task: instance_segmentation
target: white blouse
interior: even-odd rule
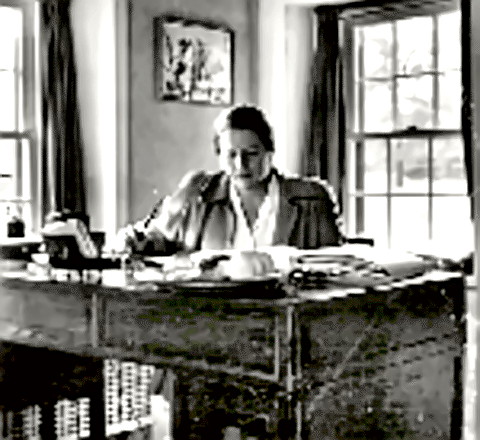
[[[259,209],[257,218],[252,227],[249,226],[243,205],[237,190],[231,184],[230,189],[230,195],[236,219],[236,225],[231,246],[235,249],[251,250],[264,246],[271,246],[273,243],[274,234],[279,206],[279,186],[278,179],[273,175],[268,187],[267,193]]]

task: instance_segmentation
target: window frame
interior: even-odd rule
[[[0,140],[13,140],[16,144],[15,194],[13,198],[0,199],[0,202],[24,205],[30,205],[31,218],[28,219],[26,234],[38,232],[40,228],[41,198],[41,188],[40,181],[41,171],[40,154],[39,149],[41,136],[40,123],[40,101],[39,42],[38,38],[39,32],[39,6],[37,0],[0,0],[0,7],[13,7],[22,11],[22,65],[21,84],[17,84],[17,101],[19,105],[17,109],[17,129],[12,131],[0,130]],[[28,163],[29,178],[25,179],[23,168],[25,164],[22,157],[23,143],[28,143],[29,149]],[[22,126],[19,125],[18,117],[21,112],[23,116]],[[23,180],[29,181],[29,188],[23,188]]]
[[[433,190],[433,144],[435,139],[448,136],[458,136],[463,143],[461,123],[458,129],[437,128],[439,120],[439,79],[443,72],[439,71],[439,43],[438,16],[446,11],[436,13],[422,14],[417,15],[432,17],[432,71],[422,71],[421,76],[433,75],[432,106],[433,104],[432,127],[427,129],[412,127],[396,130],[398,105],[396,83],[399,78],[420,76],[416,74],[406,75],[397,72],[396,59],[397,43],[396,39],[397,31],[392,28],[392,72],[390,77],[384,80],[392,80],[393,127],[391,131],[365,131],[364,110],[363,106],[365,101],[365,84],[366,78],[363,69],[363,63],[356,60],[364,58],[363,41],[358,46],[359,53],[355,53],[357,49],[355,38],[355,27],[385,23],[394,23],[402,19],[415,17],[404,17],[397,19],[380,19],[374,22],[362,23],[354,23],[342,19],[342,28],[345,74],[345,94],[349,103],[346,115],[348,129],[346,143],[347,177],[344,192],[346,225],[348,233],[352,235],[363,235],[365,231],[365,197],[382,197],[387,202],[387,246],[391,246],[393,240],[392,231],[392,200],[399,197],[418,196],[428,198],[428,237],[424,238],[431,240],[434,228],[433,209],[433,202],[435,198],[446,196],[468,198],[467,193],[443,193]],[[413,139],[426,140],[428,144],[427,162],[428,172],[428,191],[421,193],[397,193],[391,190],[391,159],[392,141],[397,139]],[[380,139],[386,141],[387,190],[376,193],[365,191],[364,181],[365,169],[360,159],[361,149],[365,147],[365,140]],[[460,65],[460,75],[463,70]]]

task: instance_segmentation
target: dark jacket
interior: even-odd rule
[[[159,210],[159,215],[150,222],[147,235],[155,244],[155,250],[169,253],[180,250],[191,251],[203,249],[226,249],[235,231],[235,214],[229,196],[229,177],[223,172],[215,173],[197,172],[185,178],[179,188],[171,197],[169,202]],[[274,170],[279,183],[279,206],[273,245],[288,245],[303,249],[309,249],[342,244],[343,238],[339,225],[338,208],[334,200],[334,196],[326,184],[314,178],[285,177]]]

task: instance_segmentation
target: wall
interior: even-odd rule
[[[312,55],[314,49],[313,38],[313,14],[310,7],[287,6],[285,11],[286,29],[286,87],[286,93],[287,123],[285,135],[285,161],[283,170],[293,173],[299,173],[302,159],[301,154],[306,138],[306,124],[310,117],[308,92],[311,73]]]
[[[235,101],[251,101],[256,88],[255,68],[252,64],[253,19],[252,0],[163,0],[134,0],[132,4],[131,16],[130,87],[130,207],[129,218],[132,220],[144,215],[156,200],[155,191],[161,196],[173,190],[183,174],[192,169],[216,169],[216,162],[211,144],[212,134],[212,122],[222,107],[156,101],[153,94],[153,17],[165,14],[171,14],[217,22],[228,26],[235,32],[235,64],[234,79]]]
[[[112,232],[116,230],[116,211],[117,207],[116,186],[117,129],[116,120],[116,56],[115,25],[115,0],[73,0],[71,12],[74,43],[77,61],[78,90],[81,122],[85,151],[85,161],[88,207],[93,229]]]

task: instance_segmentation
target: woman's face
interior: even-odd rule
[[[251,188],[257,185],[267,177],[271,169],[271,159],[272,153],[266,150],[256,133],[250,130],[236,129],[229,129],[220,133],[219,140],[219,158],[220,168],[230,175],[233,183],[240,188]]]

